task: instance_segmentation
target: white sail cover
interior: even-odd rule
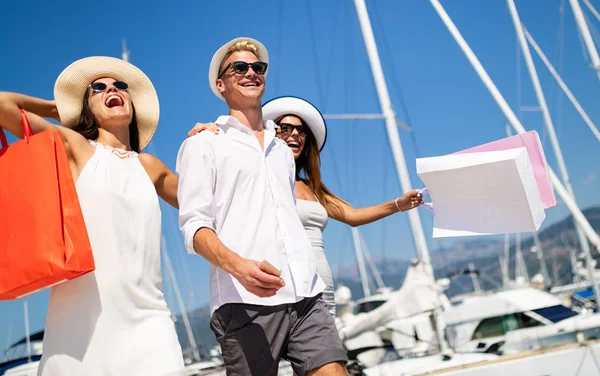
[[[343,325],[344,328],[341,333],[342,339],[346,340],[351,339],[363,333],[374,329],[394,320],[403,319],[426,312],[432,311],[441,306],[440,292],[437,286],[428,275],[427,270],[424,263],[419,262],[409,267],[403,284],[401,288],[391,293],[387,302],[372,311],[355,315],[347,314],[342,317]]]

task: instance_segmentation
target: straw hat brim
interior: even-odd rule
[[[83,99],[91,83],[99,78],[106,77],[128,83],[128,91],[135,110],[135,115],[139,131],[139,142],[140,150],[146,147],[152,138],[157,128],[160,113],[158,96],[150,79],[137,67],[123,60],[110,57],[96,56],[81,59],[76,61],[63,70],[55,82],[54,95],[58,112],[63,126],[72,128],[81,115],[83,104]]]
[[[309,102],[301,98],[290,96],[283,96],[271,100],[267,102],[262,106],[263,120],[274,120],[283,115],[294,115],[300,117],[310,128],[316,140],[319,150],[323,150],[327,137],[327,133],[326,124],[323,116],[317,108]]]
[[[220,99],[225,100],[224,97],[218,89],[216,83],[220,71],[219,70],[223,59],[227,54],[233,45],[240,41],[247,41],[257,46],[258,50],[258,56],[259,60],[268,64],[269,62],[269,56],[266,48],[260,41],[247,37],[239,37],[228,42],[218,49],[211,59],[208,78],[210,87],[213,93]],[[264,76],[266,77],[268,73],[268,69]]]

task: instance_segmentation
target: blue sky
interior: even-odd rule
[[[131,54],[130,59],[154,81],[161,103],[161,121],[150,151],[174,169],[176,153],[187,131],[198,121],[207,122],[226,112],[226,104],[213,95],[207,83],[208,64],[215,50],[233,37],[250,36],[261,40],[269,50],[271,58],[265,100],[281,95],[305,96],[327,114],[380,112],[372,77],[352,0],[261,1],[231,1],[226,2],[192,1],[130,1],[108,6],[101,2],[33,1],[25,5],[4,1],[0,6],[0,90],[51,98],[55,78],[71,61],[93,55],[120,56],[122,38],[126,38]],[[413,125],[414,133],[400,132],[414,188],[421,187],[415,172],[415,158],[442,155],[505,137],[504,117],[428,1],[367,0],[394,108],[399,118]],[[333,191],[356,206],[376,204],[401,194],[383,121],[329,121],[328,125],[329,138],[322,155],[324,181]],[[513,109],[520,105],[536,106],[535,97],[524,66],[521,62],[521,95],[518,89],[517,48],[514,30],[505,0],[444,0],[445,7]],[[580,206],[598,205],[600,146],[539,61],[534,57]],[[600,121],[600,108],[596,105],[600,84],[584,57],[569,4],[564,9],[564,48],[561,66],[564,79],[593,119]],[[176,221],[176,212],[163,206],[164,229],[179,284],[190,308],[206,304],[208,297],[208,264],[201,257],[186,255]],[[557,50],[561,0],[521,0],[516,2],[521,18],[553,63],[559,65]],[[373,255],[406,259],[415,256],[406,215],[398,214],[360,229]],[[333,267],[354,263],[350,228],[330,220],[325,236],[326,251]],[[0,302],[0,347],[24,334],[22,301]],[[28,297],[32,331],[44,327],[48,291]],[[555,160],[539,113],[521,113],[524,127],[537,130],[544,141],[548,161],[556,168]],[[420,211],[431,250],[440,245],[431,239],[431,217],[427,211]],[[545,226],[568,215],[562,206],[548,211]],[[167,301],[177,312],[171,283],[165,278]],[[600,9],[600,0],[591,1]]]

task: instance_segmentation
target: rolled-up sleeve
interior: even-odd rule
[[[186,248],[190,254],[195,254],[194,243],[194,235],[200,228],[208,228],[214,231],[216,209],[214,201],[215,174],[216,170],[214,154],[208,131],[192,137],[185,140],[179,150],[176,165],[176,171],[179,179],[178,190],[179,216],[179,226],[184,238]]]

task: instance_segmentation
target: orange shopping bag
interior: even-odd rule
[[[94,260],[64,144],[58,131],[51,129],[33,136],[25,114],[21,109],[25,138],[8,146],[5,135],[0,128],[0,239],[0,300],[16,299],[95,270]]]

